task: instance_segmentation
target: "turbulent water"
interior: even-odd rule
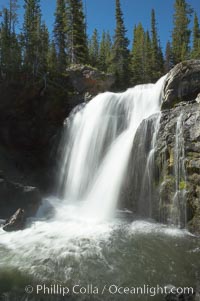
[[[200,242],[186,231],[158,224],[150,220],[139,220],[128,210],[119,210],[124,182],[130,162],[130,156],[136,158],[133,164],[137,170],[141,169],[142,177],[135,177],[133,185],[138,191],[138,202],[143,205],[138,207],[139,214],[147,208],[145,216],[151,217],[151,174],[154,163],[154,151],[160,116],[160,98],[164,77],[154,85],[150,84],[135,87],[119,94],[109,93],[100,94],[86,105],[74,111],[66,121],[62,147],[61,170],[59,184],[61,199],[52,198],[44,201],[35,220],[29,221],[29,225],[25,230],[11,233],[7,233],[0,229],[0,293],[0,300],[45,300],[63,300],[59,289],[48,295],[42,289],[37,296],[37,285],[46,285],[48,289],[54,285],[68,287],[69,291],[64,300],[153,300],[164,300],[164,295],[155,294],[152,298],[153,293],[135,294],[114,292],[116,287],[126,287],[130,288],[140,286],[154,287],[161,286],[192,286],[196,290],[198,286],[200,266],[198,260],[200,252]],[[147,147],[145,143],[137,143],[137,130],[142,125],[143,141],[150,140]],[[147,130],[150,123],[144,120],[153,115],[150,122],[151,136]],[[84,294],[79,291],[82,286]],[[33,290],[30,294],[30,284]],[[143,149],[145,154],[145,161],[143,154]]]

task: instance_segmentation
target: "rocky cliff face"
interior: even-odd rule
[[[162,221],[178,223],[182,226],[188,225],[191,230],[196,232],[200,231],[200,104],[196,103],[189,104],[180,103],[180,106],[163,112],[162,114],[160,127],[157,140],[156,156],[156,164],[159,175],[159,180],[157,184],[159,188],[159,215],[157,214]],[[179,194],[177,199],[175,194]],[[180,131],[178,132],[178,126]]]
[[[157,196],[155,214],[159,220],[176,224],[182,226],[186,226],[193,232],[200,233],[200,107],[198,94],[200,91],[200,61],[193,60],[179,64],[169,73],[164,87],[162,113],[160,124],[160,128],[158,133],[155,157],[156,163],[156,171],[155,184],[157,191]]]

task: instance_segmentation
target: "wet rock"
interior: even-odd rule
[[[0,219],[0,227],[4,225],[6,221],[4,219]]]
[[[23,209],[19,208],[11,217],[12,218],[8,219],[3,227],[3,230],[8,232],[21,230],[24,229],[26,219],[25,217],[25,213]]]
[[[89,92],[86,92],[84,96],[84,100],[85,102],[89,102],[93,97],[92,96]]]
[[[195,100],[200,91],[200,60],[190,60],[181,63],[175,66],[168,74],[165,84],[163,92],[163,102],[162,109],[172,108],[178,103],[182,101],[191,101]]]
[[[12,215],[18,208],[22,208],[26,211],[26,215],[27,217],[34,216],[36,213],[41,203],[42,198],[39,191],[36,187],[24,186],[22,184],[16,183],[9,181],[6,179],[0,178],[0,218],[2,219],[6,219]]]
[[[198,103],[200,103],[200,92],[197,96],[196,101]]]
[[[172,293],[167,294],[165,298],[166,301],[193,301],[197,300],[195,298],[195,294],[190,293],[186,294],[179,294],[178,292],[174,294]]]
[[[184,145],[184,166],[186,173],[186,183],[184,179],[180,178],[179,189],[186,189],[185,201],[187,220],[186,225],[192,233],[200,234],[200,153],[200,104],[196,103],[189,103],[188,101],[187,105],[181,105],[172,109],[163,111],[160,122],[160,128],[158,133],[156,150],[155,155],[156,166],[159,171],[159,193],[156,202],[160,206],[157,206],[157,216],[160,216],[162,222],[167,222],[169,218],[170,212],[172,212],[172,204],[175,191],[175,176],[174,172],[175,160],[174,156],[175,148],[176,131],[177,121],[181,113],[182,115],[182,122]]]

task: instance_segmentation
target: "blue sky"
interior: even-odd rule
[[[124,15],[124,20],[127,31],[128,38],[132,41],[132,37],[133,29],[134,25],[140,23],[141,21],[145,29],[150,29],[151,16],[151,9],[154,8],[156,13],[156,18],[162,47],[165,48],[166,41],[170,39],[172,29],[173,17],[173,8],[174,0],[121,0],[121,4]],[[85,6],[86,6],[88,30],[88,35],[92,34],[94,28],[97,28],[101,35],[102,30],[106,30],[109,29],[112,35],[114,34],[115,20],[115,0],[83,0]],[[51,31],[53,25],[54,19],[54,15],[56,0],[41,0],[41,4],[43,16],[43,18]],[[200,0],[188,0],[187,3],[191,5],[192,8],[194,8],[198,15],[200,20]],[[9,0],[0,0],[0,9],[4,6],[8,4]],[[20,15],[23,16],[23,0],[18,0],[21,7],[19,11]],[[20,17],[20,22],[22,19]]]

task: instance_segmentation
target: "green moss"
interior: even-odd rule
[[[171,168],[174,164],[174,154],[172,148],[170,151],[169,164],[169,165]]]
[[[178,97],[176,98],[174,98],[172,105],[173,107],[177,107],[175,106],[182,101],[182,99]]]
[[[179,102],[180,103],[182,100],[183,102],[183,99],[179,97],[175,97],[170,100],[163,102],[162,107],[161,109],[163,110],[175,108]]]
[[[197,152],[188,152],[187,155],[187,157],[189,157],[193,159],[194,157],[195,159],[198,158],[196,159],[200,158],[200,154]]]
[[[175,177],[172,175],[168,174],[164,176],[164,181],[170,181],[174,183],[175,183]]]
[[[186,181],[183,180],[179,182],[179,190],[183,190],[186,189]]]
[[[175,180],[175,178],[173,176],[169,175],[165,175],[162,183],[160,187],[160,195],[163,200],[165,200],[165,204],[170,204],[174,194]]]

